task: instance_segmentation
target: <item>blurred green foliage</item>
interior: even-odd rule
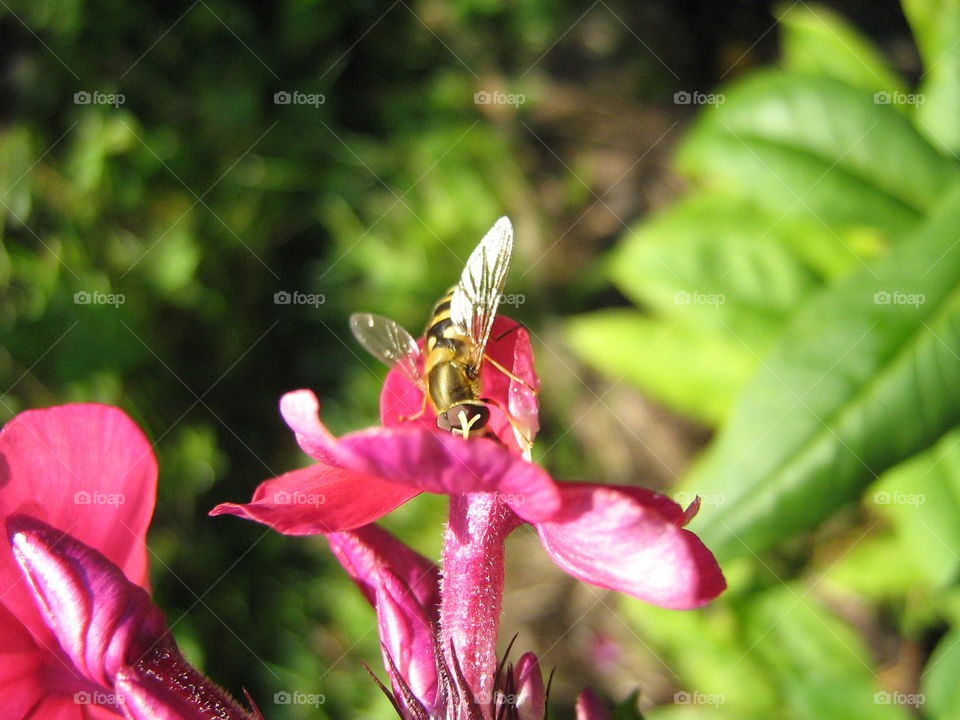
[[[149,432],[160,460],[161,482],[151,541],[155,593],[187,655],[236,694],[246,686],[271,719],[391,715],[357,662],[380,663],[373,615],[318,539],[286,538],[235,519],[205,517],[216,502],[247,499],[258,481],[305,463],[275,410],[282,392],[308,386],[321,397],[325,421],[338,433],[376,422],[380,370],[348,337],[346,317],[359,309],[388,314],[415,332],[492,220],[508,213],[517,227],[517,253],[508,289],[527,301],[510,312],[532,328],[543,379],[544,429],[535,452],[557,476],[597,478],[603,470],[656,486],[618,445],[599,441],[584,418],[641,405],[631,385],[676,414],[721,433],[683,486],[707,499],[698,527],[725,556],[731,591],[704,612],[669,613],[627,602],[611,633],[625,658],[617,673],[592,664],[566,631],[520,636],[518,648],[541,641],[545,667],[558,666],[551,705],[557,717],[569,714],[571,696],[588,680],[620,700],[638,685],[648,717],[907,717],[910,707],[875,702],[876,692],[924,693],[926,717],[957,718],[959,500],[949,379],[956,370],[950,187],[957,175],[960,31],[958,3],[909,0],[903,8],[871,4],[859,13],[883,48],[830,10],[801,4],[779,8],[780,68],[742,72],[777,51],[767,4],[732,4],[724,10],[666,3],[435,2],[347,5],[303,0],[266,5],[209,0],[164,5],[18,0],[0,8],[0,299],[0,422],[23,409],[74,401],[105,401],[125,408]],[[443,498],[422,496],[390,515],[386,525],[425,554],[438,554]],[[670,99],[725,77],[724,103],[700,113],[668,169],[660,161],[691,109]],[[916,374],[881,386],[883,403],[858,402],[878,363],[899,351]],[[570,585],[530,585],[515,573],[509,578],[545,615],[565,605]],[[905,38],[908,20],[924,65],[904,80],[887,51]],[[891,315],[868,301],[882,290],[929,293],[929,303]],[[820,425],[795,398],[812,373],[826,373],[814,409],[850,415]],[[946,251],[938,271],[925,278],[897,278],[938,245]],[[324,694],[321,707],[272,704],[280,690]],[[743,451],[786,405],[795,414],[770,441]],[[474,103],[480,91],[523,94],[519,107]],[[277,104],[278,92],[323,95],[322,104]],[[869,333],[870,345],[835,364],[857,330]],[[683,464],[704,434],[681,424]],[[322,297],[315,305],[275,303],[282,291]],[[567,354],[563,339],[587,365],[622,382],[605,385]],[[926,101],[878,103],[872,94],[912,93]],[[924,503],[876,503],[875,494],[927,498]],[[665,454],[656,437],[635,434],[628,441]],[[728,528],[747,538],[757,556],[731,540]],[[666,208],[680,177],[689,190]],[[507,626],[523,614],[508,601]],[[848,504],[873,482],[858,509]]]
[[[894,69],[870,39],[830,10],[810,5],[781,7],[782,56],[778,66],[754,71],[721,88],[679,145],[674,166],[691,184],[684,198],[630,228],[604,262],[607,276],[638,308],[606,309],[577,316],[567,323],[568,342],[589,365],[635,385],[675,410],[717,428],[717,436],[682,479],[683,488],[702,495],[706,508],[692,526],[725,563],[732,588],[702,616],[678,615],[631,605],[630,614],[643,637],[653,637],[697,693],[650,712],[652,718],[701,717],[702,705],[715,705],[715,717],[960,718],[956,684],[957,585],[960,556],[960,469],[955,458],[960,407],[957,283],[960,276],[960,146],[956,134],[959,84],[942,79],[960,74],[960,3],[906,3],[904,7],[924,64],[915,88]],[[887,622],[898,630],[894,655],[880,647]],[[689,638],[701,638],[691,653],[682,648]]]

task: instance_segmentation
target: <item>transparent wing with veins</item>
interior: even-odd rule
[[[356,313],[350,316],[350,326],[353,334],[360,344],[372,355],[391,368],[395,367],[411,382],[421,389],[424,389],[424,383],[417,366],[420,355],[420,349],[415,339],[405,330],[395,322],[385,317],[367,313]]]
[[[450,319],[469,334],[473,344],[471,362],[476,369],[481,362],[496,314],[509,269],[513,245],[513,229],[508,217],[501,217],[484,237],[469,258],[451,300]]]

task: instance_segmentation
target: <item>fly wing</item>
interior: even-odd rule
[[[371,354],[389,367],[399,369],[406,378],[423,389],[423,382],[417,367],[417,362],[420,356],[420,349],[415,339],[405,330],[395,322],[382,316],[366,313],[356,313],[350,316],[350,326],[353,334],[360,344]]]
[[[484,349],[489,337],[510,266],[513,244],[513,229],[508,217],[501,217],[484,237],[469,258],[451,299],[450,317],[452,321],[467,332],[472,341],[472,363],[476,368],[482,359]]]

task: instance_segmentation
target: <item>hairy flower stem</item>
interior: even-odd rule
[[[446,529],[443,548],[443,569],[441,589],[441,645],[449,663],[458,662],[475,699],[487,716],[497,663],[496,648],[504,582],[504,542],[507,535],[520,524],[520,520],[496,493],[453,494],[450,499],[450,518]],[[451,646],[455,650],[456,660],[449,655]]]

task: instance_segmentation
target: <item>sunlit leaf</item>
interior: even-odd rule
[[[935,216],[912,236],[900,242],[892,254],[818,295],[798,314],[778,346],[742,394],[728,424],[687,479],[688,488],[725,497],[727,503],[695,520],[695,527],[720,557],[762,550],[820,522],[843,504],[852,500],[881,472],[927,447],[960,421],[960,406],[954,401],[960,390],[960,190],[954,188]]]
[[[902,93],[906,90],[902,80],[892,69],[880,51],[871,40],[843,18],[826,7],[813,4],[797,3],[785,4],[780,7],[778,12],[782,51],[782,66],[792,71],[827,75],[873,92]]]
[[[942,156],[912,125],[907,117],[888,104],[877,103],[870,92],[830,78],[766,70],[733,85],[724,95],[725,103],[706,109],[679,149],[678,164],[682,172],[711,185],[740,190],[774,211],[789,216],[798,215],[827,227],[868,226],[893,234],[915,226],[959,173],[955,159]]]

